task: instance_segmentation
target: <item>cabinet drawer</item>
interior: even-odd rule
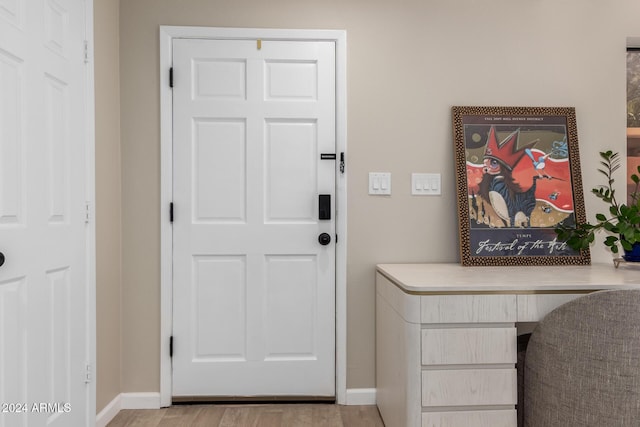
[[[490,322],[515,322],[517,314],[516,305],[516,295],[431,295],[429,296],[421,296],[421,323],[467,323]]]
[[[580,297],[585,296],[585,294],[544,294],[518,295],[517,298],[518,322],[534,322],[542,320],[545,316],[556,308],[564,304]]]
[[[422,414],[422,427],[514,427],[517,423],[517,416],[515,410],[489,410],[485,411],[470,411],[448,412],[428,412]]]
[[[421,360],[423,365],[442,365],[510,363],[516,363],[517,357],[517,345],[516,328],[451,328],[449,329],[422,329],[421,334]]]
[[[517,375],[515,369],[463,369],[459,370],[422,370],[422,406],[428,407],[433,406],[460,406],[483,405],[515,405],[517,400]]]

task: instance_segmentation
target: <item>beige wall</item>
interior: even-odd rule
[[[127,0],[120,3],[120,50],[122,153],[123,392],[159,391],[160,256],[159,251],[159,136],[158,25],[346,29],[348,41],[348,189],[349,207],[348,274],[348,388],[375,387],[374,354],[374,265],[383,262],[458,262],[458,253],[451,120],[450,107],[456,105],[576,106],[585,188],[596,185],[596,153],[603,148],[625,150],[625,37],[639,35],[640,2],[633,0],[604,1],[558,0],[365,0]],[[418,198],[409,196],[410,172],[441,172],[443,196]],[[367,172],[387,171],[393,174],[393,195],[388,198],[367,196]],[[606,261],[611,257],[596,246],[594,261]],[[587,213],[595,212],[597,201],[587,195]]]
[[[94,28],[96,123],[96,223],[97,287],[96,291],[97,307],[97,411],[100,411],[121,392],[121,232],[120,123],[119,66],[119,0],[94,0]]]

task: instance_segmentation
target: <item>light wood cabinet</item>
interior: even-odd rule
[[[517,394],[517,322],[535,322],[560,305],[591,292],[599,290],[640,287],[640,278],[637,270],[602,265],[583,267],[464,267],[453,264],[389,264],[378,266],[376,280],[376,358],[377,404],[387,427],[515,427]]]

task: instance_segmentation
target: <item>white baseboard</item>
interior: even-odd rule
[[[105,406],[103,410],[98,413],[96,417],[96,427],[106,427],[109,422],[112,421],[121,409],[121,395],[119,394],[110,402]]]
[[[346,389],[346,405],[376,405],[376,388],[370,388],[364,389]]]
[[[110,402],[104,408],[96,417],[96,427],[106,427],[109,422],[113,420],[120,410],[125,409],[160,409],[160,394],[155,392],[144,392],[142,393],[122,393],[118,395]]]
[[[160,392],[142,392],[140,393],[121,393],[121,409],[160,409]]]

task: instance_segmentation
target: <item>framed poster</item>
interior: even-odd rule
[[[575,109],[570,107],[473,107],[457,106],[452,108],[455,153],[461,263],[466,266],[591,264],[588,250],[577,252],[558,240],[554,229],[561,223],[568,226],[586,221],[580,167]]]

